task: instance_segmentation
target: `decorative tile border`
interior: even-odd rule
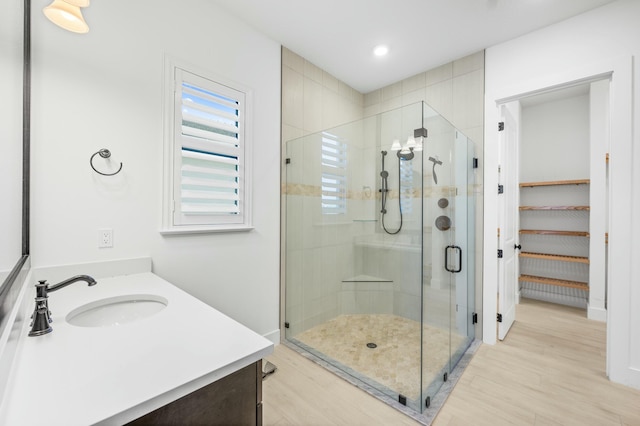
[[[281,190],[283,195],[293,195],[315,197],[320,197],[322,194],[321,186],[296,183],[282,183]],[[421,194],[424,198],[437,197],[450,197],[456,195],[456,187],[448,186],[441,186],[437,187],[426,187],[423,192],[417,188],[412,191],[412,198],[420,198]],[[368,187],[364,190],[347,190],[346,195],[347,199],[361,200],[380,199],[380,194],[377,189],[372,189]],[[393,189],[388,192],[388,199],[399,199],[399,192]],[[476,191],[478,185],[470,185],[468,188],[468,195],[473,195]]]

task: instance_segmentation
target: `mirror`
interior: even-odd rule
[[[0,115],[3,119],[0,123],[0,141],[2,141],[2,155],[0,155],[0,210],[1,221],[0,226],[0,278],[6,278],[6,274],[10,272],[22,254],[22,128],[23,46],[23,24],[21,2],[13,1],[16,7],[7,8],[5,13],[0,15],[0,73],[3,77],[0,81]]]
[[[0,159],[0,281],[0,323],[4,319],[7,309],[12,306],[12,300],[7,300],[12,282],[10,275],[13,270],[24,262],[23,251],[28,252],[28,248],[23,248],[22,238],[23,232],[22,206],[23,182],[23,133],[22,129],[23,115],[23,0],[11,0],[0,16],[0,98],[0,141],[2,148]]]

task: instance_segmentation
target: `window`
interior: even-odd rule
[[[172,80],[169,84],[173,91],[166,107],[167,131],[166,139],[169,164],[166,166],[167,198],[164,227],[166,232],[185,232],[224,231],[250,229],[250,147],[247,133],[248,121],[248,100],[250,93],[209,79],[173,65],[169,65]]]
[[[345,214],[347,210],[346,192],[347,190],[346,180],[347,160],[347,147],[346,143],[339,141],[338,137],[327,132],[322,132],[322,138],[321,153],[322,163],[321,202],[323,215],[332,215]]]

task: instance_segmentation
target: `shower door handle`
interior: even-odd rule
[[[448,272],[457,273],[461,272],[462,268],[462,251],[461,247],[454,245],[449,245],[445,247],[445,258],[444,262],[445,264],[445,268]],[[449,266],[449,259],[448,257],[449,249],[454,249],[457,251],[458,255],[458,262],[457,269],[450,269]]]

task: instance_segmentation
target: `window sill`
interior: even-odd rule
[[[245,232],[252,231],[255,227],[247,225],[219,225],[210,227],[200,226],[189,226],[170,228],[164,228],[159,230],[159,234],[170,236],[170,235],[193,234],[227,233],[234,232]]]

